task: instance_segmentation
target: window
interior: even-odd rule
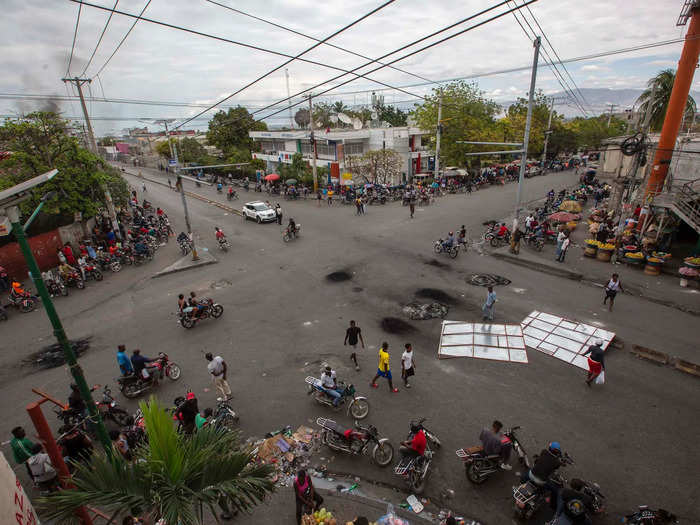
[[[359,154],[363,154],[364,150],[364,144],[361,142],[357,142],[353,143],[344,143],[344,154],[346,155]]]

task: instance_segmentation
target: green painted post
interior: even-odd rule
[[[111,441],[107,432],[82,371],[78,363],[75,355],[41,276],[41,272],[32,253],[19,217],[19,210],[16,206],[12,206],[7,209],[7,213],[12,225],[12,230],[27,263],[30,273],[54,330],[54,334],[63,350],[72,375],[86,404],[91,420],[95,423],[98,437],[109,456],[112,452]]]

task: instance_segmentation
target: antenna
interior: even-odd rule
[[[344,113],[338,113],[338,115],[337,116],[340,121],[346,124],[351,124],[354,122],[353,121],[349,116]]]
[[[363,125],[362,121],[358,118],[353,118],[352,121],[353,128],[356,130],[358,130],[362,129]]]

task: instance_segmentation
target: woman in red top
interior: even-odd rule
[[[64,245],[63,252],[65,257],[68,264],[74,267],[78,266],[71,247],[68,242]]]
[[[316,509],[320,508],[323,502],[323,498],[319,494],[315,492],[310,476],[309,477],[303,469],[298,472],[293,485],[295,493],[296,507],[296,515],[297,525],[301,525],[301,518],[302,514],[310,514]]]

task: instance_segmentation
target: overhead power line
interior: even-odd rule
[[[148,0],[135,20],[127,32],[117,45],[115,49],[106,61],[100,68],[94,76],[97,77],[107,66],[111,60],[116,54],[124,42],[130,34],[150,4],[152,0]],[[111,10],[110,17],[115,13],[116,5],[115,3],[115,7]],[[81,2],[82,7],[83,2]]]
[[[333,82],[349,74],[369,78],[365,76],[377,71],[406,58],[464,33],[468,31],[511,12],[513,9],[495,16],[490,19],[435,42],[418,50],[380,66],[362,75],[357,75],[356,71],[377,62],[435,36],[475,18],[507,3],[507,0],[501,2],[454,23],[414,41],[404,45],[395,50],[360,65],[345,73],[340,74],[336,76],[307,89],[301,91],[263,108],[268,109],[283,102],[290,101],[294,98],[328,83]],[[329,88],[320,94],[322,94],[347,84],[356,79],[354,78]],[[405,92],[420,99],[426,97]],[[186,120],[173,129],[181,127],[189,121]],[[404,92],[401,88],[389,86],[392,89],[398,89]],[[295,102],[292,106],[297,106],[300,102]],[[530,4],[538,0],[530,0]],[[239,119],[233,119],[233,123]]]
[[[82,8],[82,4],[80,4],[79,7],[75,26],[70,55],[65,75],[63,76],[68,77],[69,75],[70,69],[74,52],[79,24]]]
[[[246,12],[213,0],[204,0],[207,2],[221,7],[244,16],[248,17],[297,35],[317,42],[321,42],[320,40],[314,37],[274,22]],[[323,42],[324,45],[367,60],[371,60],[369,57],[334,44],[327,42]],[[415,77],[428,82],[434,82],[431,80],[422,76],[394,66],[388,66],[389,68],[407,75]]]
[[[83,70],[79,76],[82,77],[84,76],[86,71],[90,65],[99,47],[107,29],[112,18],[114,13],[111,12],[98,39],[97,43],[88,61]],[[116,8],[120,0],[116,0],[113,9],[117,9]]]

